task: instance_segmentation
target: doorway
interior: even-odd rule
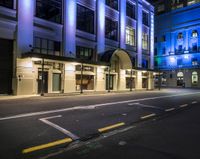
[[[48,72],[47,71],[43,71],[43,84],[42,81],[42,71],[38,71],[38,94],[41,94],[42,92],[42,85],[43,87],[43,93],[48,93]]]
[[[113,90],[114,88],[114,75],[110,75],[110,77],[107,73],[106,75],[106,90]]]

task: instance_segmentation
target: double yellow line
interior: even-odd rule
[[[125,125],[125,123],[123,122],[122,122],[112,125],[102,128],[98,129],[99,133],[100,131],[101,133],[109,130],[112,129]]]

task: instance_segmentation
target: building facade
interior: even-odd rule
[[[51,93],[63,93],[85,91],[110,91],[139,89],[154,89],[153,75],[154,63],[154,7],[144,0],[0,0],[0,62],[0,94],[14,94],[19,95]]]
[[[163,73],[162,78],[162,82],[163,86],[174,87],[189,87],[200,88],[200,26],[200,4],[198,0],[178,1],[172,1],[167,5],[166,9],[160,6],[164,6],[159,2],[156,7],[157,15],[155,19],[155,67]]]

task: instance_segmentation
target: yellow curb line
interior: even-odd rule
[[[112,125],[102,128],[98,129],[99,133],[100,131],[101,133],[109,130],[112,129],[125,125],[125,124],[126,123],[122,122],[120,123],[119,123]]]
[[[24,154],[39,150],[55,146],[66,143],[72,142],[72,139],[70,138],[64,138],[66,139],[59,140],[45,144],[39,145],[40,146],[36,146],[29,148],[25,149],[21,152]]]

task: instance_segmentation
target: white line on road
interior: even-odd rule
[[[134,102],[150,100],[166,98],[181,96],[184,96],[196,94],[200,94],[200,92],[196,92],[194,93],[187,93],[172,95],[161,96],[155,97],[141,98],[143,99],[126,100],[124,101],[114,102],[99,104],[90,105],[86,106],[78,106],[69,108],[59,109],[54,110],[44,111],[29,113],[21,114],[10,116],[0,118],[0,121],[14,119],[26,117],[38,116],[39,115],[49,114],[61,112],[76,110],[87,109],[95,108],[100,107],[112,105],[122,104]]]
[[[58,130],[68,136],[74,140],[79,139],[79,137],[67,130],[61,127],[60,126],[49,121],[47,120],[49,119],[58,118],[63,116],[59,115],[57,116],[53,116],[44,118],[40,118],[39,120],[48,125]]]
[[[157,115],[154,113],[153,113],[142,117],[140,118],[142,119],[146,119]]]
[[[187,105],[189,104],[185,104],[178,106],[181,108],[189,106]]]
[[[137,106],[148,108],[160,109],[162,109],[156,106],[147,105],[139,103],[130,103],[127,105],[131,105],[129,106],[134,105],[139,105]]]
[[[197,104],[198,102],[197,101],[193,101],[192,104]]]
[[[169,112],[175,110],[175,108],[168,108],[170,109],[165,109],[166,112]]]

